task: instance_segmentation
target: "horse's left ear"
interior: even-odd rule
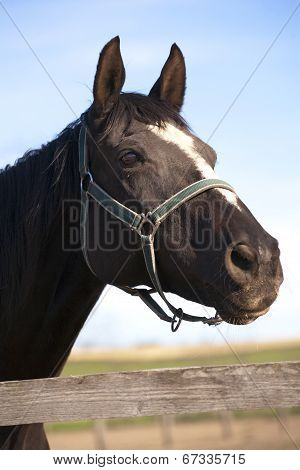
[[[103,116],[109,112],[118,98],[125,80],[125,71],[120,50],[120,40],[118,36],[107,43],[101,52],[98,63],[93,88],[94,101],[93,105],[97,115],[99,116]]]
[[[148,95],[167,102],[175,107],[179,112],[183,104],[186,85],[186,71],[184,57],[179,47],[174,43],[171,48],[170,54],[161,72],[160,76]]]

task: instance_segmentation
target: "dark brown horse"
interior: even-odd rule
[[[82,123],[78,121],[68,126],[56,139],[37,150],[27,152],[15,165],[5,168],[0,174],[0,305],[0,380],[28,379],[59,375],[79,332],[106,284],[121,286],[152,285],[145,265],[138,238],[125,224],[90,201],[87,252],[90,268],[86,262],[81,249],[79,219],[81,190],[78,166],[78,137]],[[174,45],[159,78],[148,96],[121,92],[125,77],[118,37],[106,44],[100,55],[93,88],[94,102],[84,115],[88,130],[86,147],[93,180],[120,203],[140,213],[146,213],[182,189],[198,180],[215,177],[216,152],[193,134],[179,113],[183,103],[186,77],[184,60],[180,49]],[[216,309],[221,319],[230,323],[245,324],[265,313],[276,298],[282,277],[277,241],[266,233],[235,193],[223,188],[215,188],[185,202],[164,221],[157,234],[156,253],[159,275],[163,290]],[[42,449],[48,446],[42,424],[0,428],[0,441],[2,448],[18,449],[25,448]]]

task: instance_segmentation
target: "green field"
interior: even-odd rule
[[[67,363],[63,371],[63,376],[73,375],[96,374],[96,373],[116,371],[127,371],[148,369],[210,365],[220,365],[241,363],[255,363],[300,360],[300,343],[293,342],[289,345],[288,343],[283,346],[279,342],[278,346],[270,345],[270,348],[265,346],[263,350],[258,351],[254,350],[240,350],[236,347],[238,358],[233,352],[216,354],[212,352],[211,356],[198,354],[194,357],[169,359],[153,360],[124,360],[120,357],[113,360],[75,360],[70,359]]]

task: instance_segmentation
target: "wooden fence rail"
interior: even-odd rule
[[[68,421],[105,418],[171,414],[225,410],[235,410],[271,407],[280,408],[300,406],[300,362],[284,362],[276,363],[204,367],[195,367],[112,373],[72,377],[63,377],[22,381],[0,382],[0,425],[10,425],[43,422]]]

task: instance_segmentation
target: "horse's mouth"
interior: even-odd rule
[[[266,314],[269,311],[270,307],[267,307],[267,308],[260,311],[256,311],[252,312],[248,311],[244,312],[239,311],[237,315],[231,312],[221,311],[217,311],[217,313],[221,318],[224,321],[230,324],[239,325],[244,325],[252,323],[254,321],[261,316]]]

